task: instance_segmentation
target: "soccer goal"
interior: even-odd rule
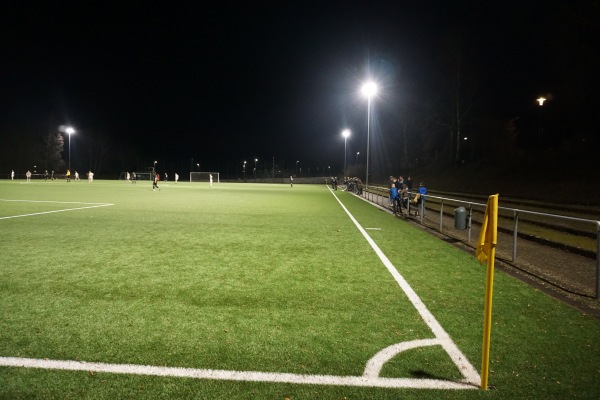
[[[220,182],[219,176],[219,172],[190,172],[190,182],[210,182],[210,176],[212,175],[213,182],[218,183]]]
[[[135,171],[136,176],[135,179],[138,180],[152,180],[152,176],[151,172],[139,172]],[[120,180],[127,180],[127,174],[128,172],[121,172],[119,179]],[[130,176],[130,180],[134,180],[133,174],[134,172],[129,172]]]

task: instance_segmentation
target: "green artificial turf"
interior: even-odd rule
[[[25,201],[0,201],[0,217],[39,214],[0,220],[0,241],[3,255],[0,264],[0,356],[245,371],[361,376],[368,360],[385,347],[404,341],[433,338],[430,330],[327,187],[315,185],[216,184],[212,189],[201,183],[160,184],[162,190],[153,192],[149,182],[134,185],[119,181],[25,183],[0,181],[0,199]],[[496,273],[490,379],[491,390],[376,389],[335,386],[219,381],[0,367],[0,398],[330,398],[334,399],[395,398],[597,398],[600,393],[599,356],[600,323],[503,274]],[[335,192],[364,228],[388,257],[478,371],[480,367],[485,269],[471,256],[343,191]],[[382,377],[458,379],[463,377],[440,346],[409,350],[383,366]]]

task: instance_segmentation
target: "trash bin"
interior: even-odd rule
[[[463,207],[459,207],[454,210],[455,221],[454,228],[457,229],[463,230],[467,229],[467,212],[465,208]]]

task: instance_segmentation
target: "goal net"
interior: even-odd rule
[[[135,180],[152,180],[152,176],[151,172],[139,172],[135,172],[136,176]],[[119,179],[122,180],[127,180],[127,176],[128,172],[121,172]],[[129,179],[131,180],[135,179],[133,177],[133,172],[129,172]]]
[[[213,183],[218,183],[220,182],[219,177],[219,173],[217,172],[190,172],[190,182],[210,182],[210,175],[212,175]]]

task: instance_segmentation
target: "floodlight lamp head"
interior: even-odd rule
[[[346,138],[350,136],[351,135],[351,131],[348,129],[346,129],[342,131],[342,134],[344,138]]]
[[[538,99],[535,100],[540,104],[538,105],[543,106],[544,103],[547,99],[543,97],[539,97]]]
[[[367,81],[369,82],[364,83],[361,89],[362,94],[369,99],[373,97],[377,92],[378,88],[376,83],[372,81]]]
[[[74,128],[70,126],[69,126],[65,128],[65,132],[69,135],[71,135],[75,133],[76,132]]]

